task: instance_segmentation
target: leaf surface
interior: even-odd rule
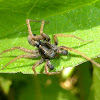
[[[45,24],[44,29],[44,33],[45,33],[51,37],[52,42],[53,44],[53,35],[58,33],[65,34],[69,34],[74,35],[81,38],[85,40],[93,40],[92,44],[87,42],[82,42],[79,40],[73,38],[61,37],[58,38],[59,42],[59,46],[67,46],[78,50],[86,55],[91,58],[93,58],[99,55],[100,53],[100,20],[100,3],[99,1],[89,0],[83,0],[85,1],[79,0],[78,1],[72,0],[66,0],[66,2],[62,1],[55,0],[51,1],[52,0],[44,1],[40,0],[40,1],[31,0],[21,1],[14,1],[11,0],[7,1],[1,1],[0,6],[0,12],[3,16],[0,16],[0,23],[1,21],[0,28],[0,52],[7,49],[18,46],[23,47],[29,49],[34,49],[36,48],[29,45],[27,40],[28,32],[27,28],[26,21],[27,18],[31,19],[36,20],[44,19],[45,21],[49,21],[49,24]],[[61,56],[55,59],[51,60],[52,65],[55,67],[53,71],[58,71],[65,67],[75,66],[87,60],[75,53],[69,51],[69,55],[67,56]],[[2,72],[11,73],[19,72],[26,73],[33,73],[32,69],[30,68],[41,58],[31,59],[27,59],[21,58],[12,63],[4,69],[0,71],[2,74]],[[15,50],[10,52],[0,55],[0,66],[1,68],[5,66],[8,62],[14,58],[19,55],[26,54],[21,51],[17,50]],[[33,33],[39,35],[40,27],[41,23],[31,22],[31,26],[32,30]],[[37,67],[36,69],[37,73],[40,73],[43,69],[44,63]]]

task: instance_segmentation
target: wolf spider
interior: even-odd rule
[[[54,44],[51,44],[50,39],[50,38],[47,34],[43,33],[43,28],[45,21],[42,21],[41,27],[40,30],[40,35],[32,34],[30,23],[30,21],[35,21],[33,20],[27,19],[26,21],[28,29],[29,36],[28,37],[28,41],[30,45],[37,47],[37,50],[32,50],[21,47],[14,47],[10,49],[5,50],[2,52],[0,54],[11,51],[17,49],[18,49],[27,53],[31,53],[27,55],[28,54],[17,56],[17,57],[13,59],[2,68],[0,69],[3,69],[16,60],[20,58],[35,58],[41,56],[41,60],[40,60],[33,65],[32,68],[35,75],[37,75],[36,71],[35,70],[36,67],[41,64],[45,61],[46,61],[45,66],[45,74],[55,74],[59,72],[48,72],[48,67],[51,70],[55,69],[53,68],[55,67],[51,64],[50,59],[55,58],[56,58],[58,54],[67,55],[68,53],[68,51],[73,51],[77,53],[85,58],[97,66],[100,67],[100,65],[90,58],[86,56],[82,53],[77,50],[74,49],[69,47],[63,46],[61,46],[57,47],[58,43],[58,41],[57,37],[73,37],[82,41],[86,41],[73,35],[57,34],[53,36],[54,42]]]

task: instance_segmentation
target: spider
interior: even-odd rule
[[[26,21],[28,29],[29,37],[28,35],[28,40],[29,44],[36,47],[38,49],[36,50],[32,50],[21,47],[14,47],[10,49],[5,50],[2,52],[0,54],[11,51],[17,49],[18,49],[27,53],[31,53],[29,54],[21,55],[16,57],[16,58],[13,59],[2,68],[0,69],[3,69],[16,60],[20,58],[35,58],[41,56],[41,60],[40,60],[33,65],[32,68],[33,71],[36,76],[37,74],[35,70],[36,67],[41,64],[45,61],[46,61],[44,69],[45,69],[45,74],[49,74],[48,75],[59,73],[57,72],[50,72],[48,71],[49,69],[52,70],[54,69],[54,66],[51,64],[50,59],[55,58],[59,55],[57,54],[67,55],[68,53],[68,51],[72,51],[77,53],[85,58],[97,66],[100,67],[100,65],[90,58],[86,56],[82,53],[75,49],[69,47],[63,46],[61,46],[57,47],[58,43],[58,41],[57,37],[73,37],[80,40],[84,42],[86,40],[84,40],[73,35],[57,34],[53,36],[54,42],[54,44],[51,44],[50,39],[50,38],[47,34],[43,33],[43,28],[45,21],[42,21],[41,27],[40,30],[40,35],[32,34],[30,23],[30,21],[34,21],[35,20],[26,19]]]

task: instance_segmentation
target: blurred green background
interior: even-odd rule
[[[52,40],[53,35],[58,33],[65,34],[71,34],[79,37],[86,40],[93,40],[93,43],[85,43],[75,39],[71,38],[59,38],[59,46],[62,45],[70,47],[78,50],[93,59],[100,64],[100,56],[99,58],[100,52],[100,1],[98,0],[61,0],[63,1],[57,0],[2,0],[0,2],[0,52],[7,49],[17,46],[24,47],[30,49],[36,49],[29,45],[27,41],[28,32],[27,30],[26,19],[41,20],[49,21],[49,24],[45,24],[44,28],[44,32],[48,34]],[[53,75],[49,76],[42,73],[43,69],[44,63],[36,68],[38,75],[35,77],[31,68],[34,63],[41,58],[31,59],[20,59],[6,67],[4,70],[0,70],[0,100],[32,100],[30,99],[37,100],[93,100],[100,100],[100,95],[99,97],[100,90],[100,86],[99,84],[100,80],[99,76],[100,72],[100,69],[96,66],[85,60],[84,58],[77,54],[70,51],[68,56],[61,56],[55,59],[50,60],[55,67],[54,72],[59,71],[63,68],[65,68],[61,73],[57,75]],[[5,65],[12,59],[19,55],[25,54],[21,51],[16,50],[0,55],[0,69]],[[39,34],[40,27],[41,23],[31,22],[32,33]],[[72,69],[68,69],[70,66]]]

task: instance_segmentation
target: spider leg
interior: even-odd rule
[[[51,64],[50,60],[48,59],[46,59],[45,68],[45,73],[48,75],[52,75],[61,73],[59,72],[61,71],[55,72],[50,72],[48,71],[50,67],[50,70],[53,70],[54,68]],[[49,68],[48,69],[48,67],[49,67]]]
[[[55,46],[56,45],[58,45],[58,41],[57,37],[73,37],[80,40],[84,42],[94,42],[90,40],[84,40],[74,35],[70,35],[62,34],[57,34],[53,36]]]
[[[0,54],[14,50],[18,49],[27,53],[39,53],[38,50],[32,50],[21,47],[13,47],[13,48],[5,50],[2,52]]]
[[[49,67],[50,70],[53,70],[54,68],[54,67],[51,63],[49,59],[45,59],[48,67]]]
[[[47,39],[45,40],[50,41],[50,37],[44,33],[43,32],[44,21],[42,21],[41,28],[40,29],[40,33],[41,35],[32,34],[30,23],[31,20],[30,19],[26,19],[26,21],[28,29],[29,34],[28,39],[28,41],[30,41],[34,40],[33,43],[35,41]],[[30,43],[31,42],[29,42],[29,43]]]
[[[33,35],[31,29],[30,23],[29,19],[26,19],[27,26],[28,28],[29,35],[32,39]]]
[[[17,56],[17,57],[13,59],[9,62],[2,68],[0,70],[4,69],[6,67],[13,62],[20,58],[34,58],[38,57],[38,53],[37,55],[35,54],[30,54],[28,55],[23,55]]]
[[[33,20],[29,19],[29,21],[37,22],[41,22],[41,20],[37,21],[38,20]]]
[[[75,49],[64,46],[62,46],[58,47],[64,50],[75,51],[73,52],[77,53],[88,60],[92,63],[96,65],[98,67],[100,67],[100,64],[99,64],[93,60],[82,53]]]
[[[44,70],[45,68],[45,74],[49,75],[47,74],[49,73],[48,70],[47,62],[45,64]]]
[[[50,41],[50,38],[47,34],[43,33],[44,22],[46,21],[42,21],[41,28],[40,29],[40,33],[44,38],[45,39],[48,41]]]
[[[35,68],[39,65],[43,63],[44,59],[42,57],[41,60],[40,60],[33,65],[32,68],[35,75],[37,75],[36,70],[35,72]]]
[[[33,42],[35,41],[42,40],[44,39],[42,35],[40,35],[32,34],[30,23],[30,19],[26,19],[26,21],[28,29],[29,34],[28,38],[28,42],[29,41],[35,40]]]

